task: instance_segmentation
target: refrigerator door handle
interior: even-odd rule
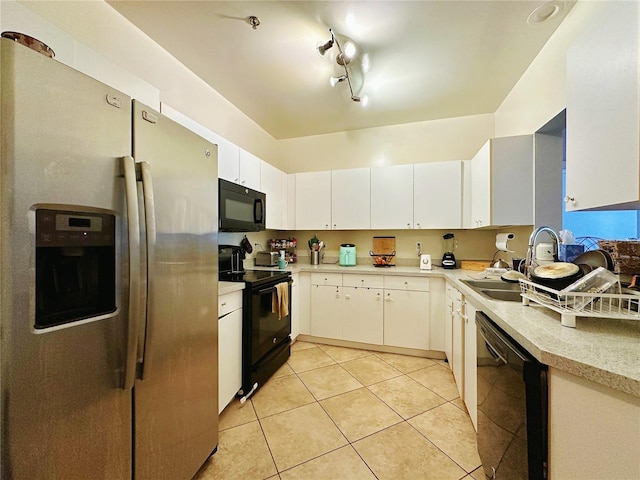
[[[151,355],[149,355],[149,348],[152,341],[153,331],[152,319],[153,315],[151,308],[154,304],[153,300],[154,292],[153,285],[155,261],[156,231],[155,209],[151,168],[149,162],[139,162],[140,167],[144,198],[144,204],[147,248],[147,286],[146,331],[144,345],[144,352],[141,364],[141,378],[145,379],[149,377]]]
[[[135,164],[134,159],[130,156],[124,156],[122,160],[125,184],[125,194],[128,226],[129,284],[129,297],[126,354],[123,383],[123,390],[131,390],[134,386],[136,374],[136,358],[138,342],[138,329],[140,313],[141,284],[140,271],[140,233]]]

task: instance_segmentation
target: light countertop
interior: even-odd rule
[[[477,309],[482,311],[542,363],[640,398],[640,320],[630,320],[578,317],[576,328],[563,327],[560,322],[560,314],[539,305],[524,306],[520,303],[488,299],[460,281],[464,279],[481,278],[482,272],[443,269],[437,267],[430,271],[420,269],[416,266],[396,266],[385,268],[378,268],[371,265],[361,265],[345,267],[334,264],[313,265],[299,263],[287,265],[287,270],[293,273],[306,272],[323,272],[382,275],[406,275],[444,278],[454,284]],[[257,270],[277,270],[277,267],[252,267]],[[221,287],[226,289],[225,282],[220,282]]]
[[[245,288],[245,284],[241,282],[233,282],[219,281],[218,284],[218,295],[222,295],[234,292],[243,290]]]

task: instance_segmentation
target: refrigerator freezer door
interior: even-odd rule
[[[153,201],[154,208],[145,210],[148,265],[148,294],[146,333],[141,369],[143,377],[135,383],[135,476],[136,480],[191,478],[217,446],[218,440],[217,330],[218,326],[217,303],[218,256],[217,247],[217,147],[176,123],[134,100],[134,157],[137,162],[146,162],[142,167],[144,197],[148,208]]]
[[[123,218],[123,183],[120,177],[120,157],[130,152],[130,98],[58,62],[9,40],[3,38],[0,42],[2,122],[2,146],[0,190],[1,226],[0,254],[1,386],[2,456],[0,477],[9,479],[74,478],[131,478],[131,392],[121,389],[128,298],[122,289],[127,286],[126,223]],[[35,329],[36,291],[36,210],[83,212],[66,216],[67,226],[58,231],[61,236],[79,233],[99,215],[115,219],[115,289],[115,311],[108,306],[100,315],[58,325]],[[73,270],[63,271],[64,256],[85,267],[91,262],[79,261],[83,247],[73,247],[48,256],[61,262],[52,269],[58,281],[61,275],[80,292],[86,285],[78,280],[91,278],[87,273],[74,277]],[[57,284],[61,296],[49,295],[53,302],[65,297],[77,301]]]

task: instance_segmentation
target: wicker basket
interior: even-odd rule
[[[614,272],[620,274],[640,274],[640,241],[599,240],[598,244],[599,248],[608,252],[611,256],[614,262]]]

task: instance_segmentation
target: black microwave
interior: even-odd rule
[[[248,232],[261,231],[265,230],[265,219],[266,197],[267,196],[263,193],[219,178],[219,231],[226,232]]]

